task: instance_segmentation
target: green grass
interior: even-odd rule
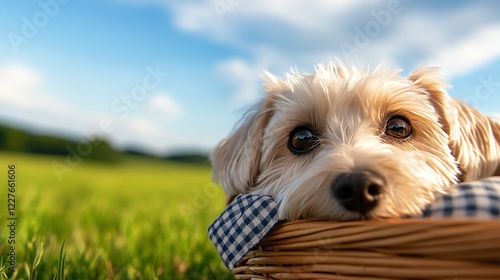
[[[0,279],[201,279],[232,279],[207,236],[206,229],[224,208],[224,195],[222,189],[210,182],[210,166],[193,166],[169,163],[158,160],[128,157],[118,164],[111,165],[84,159],[81,164],[63,175],[63,180],[59,181],[53,169],[52,163],[57,161],[64,165],[65,159],[61,157],[41,156],[1,152],[0,159],[0,212]],[[7,166],[10,162],[16,164],[16,240],[16,273],[10,273],[7,256],[9,252],[7,218]]]

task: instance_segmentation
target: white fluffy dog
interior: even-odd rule
[[[290,220],[305,217],[328,217],[341,220],[417,215],[433,200],[436,193],[444,191],[456,183],[500,174],[500,123],[451,98],[445,90],[446,85],[435,68],[419,68],[407,77],[398,76],[399,70],[385,70],[379,67],[371,73],[339,64],[317,65],[315,74],[288,73],[283,80],[266,72],[266,96],[247,113],[238,129],[218,145],[212,156],[214,182],[222,184],[229,202],[238,194],[251,193],[271,195],[280,201],[279,217]]]

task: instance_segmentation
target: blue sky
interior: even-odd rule
[[[402,67],[404,75],[422,64],[439,66],[452,87],[450,94],[466,101],[486,114],[500,116],[500,1],[412,1],[408,0],[358,1],[264,1],[226,0],[204,1],[114,0],[90,1],[64,0],[41,0],[37,1],[1,1],[0,9],[0,123],[15,126],[38,133],[55,134],[75,139],[85,139],[88,135],[103,136],[117,148],[136,147],[160,154],[189,149],[209,150],[230,132],[244,110],[262,94],[262,83],[258,77],[265,69],[280,76],[291,67],[311,72],[316,64],[338,58],[346,63],[374,67],[383,61],[389,67]]]

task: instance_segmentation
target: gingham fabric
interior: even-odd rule
[[[438,196],[434,203],[429,206],[423,213],[423,217],[472,217],[482,219],[486,219],[499,218],[500,214],[500,177],[488,177],[490,178],[475,181],[457,184],[453,190],[445,194]]]
[[[245,256],[247,252],[257,245],[260,241],[278,221],[278,203],[269,196],[255,195],[250,194],[246,195],[239,195],[223,212],[209,228],[208,233],[210,238],[215,245],[226,266],[232,270],[239,260]]]
[[[260,241],[278,221],[278,203],[272,197],[250,194],[240,195],[231,203],[208,229],[209,236],[227,267],[232,270],[239,261],[252,249],[257,245]],[[483,219],[500,219],[500,177],[491,177],[486,179],[459,184],[450,192],[437,197],[436,201],[422,212],[424,217],[473,217]]]

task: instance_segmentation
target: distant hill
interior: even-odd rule
[[[166,160],[185,163],[195,164],[206,165],[210,165],[210,163],[209,156],[205,154],[199,153],[182,153],[184,154],[178,153],[180,154],[170,155],[165,157]]]
[[[48,135],[41,135],[29,133],[21,130],[1,125],[0,126],[0,150],[1,150],[39,154],[66,155],[77,154],[91,159],[109,162],[117,162],[121,153],[113,149],[105,140],[95,140],[88,142],[79,142]]]
[[[124,150],[121,152],[128,155],[138,156],[149,157],[156,157],[142,150],[134,148],[128,148]]]
[[[129,155],[145,157],[152,157],[169,161],[191,164],[202,165],[210,165],[210,162],[208,154],[202,152],[186,151],[180,151],[172,153],[163,157],[149,154],[148,153],[137,148],[129,148],[125,150],[124,149],[123,153]]]
[[[171,161],[201,165],[210,165],[208,155],[201,153],[187,151],[161,157],[153,155],[139,149],[127,149],[123,151],[116,150],[107,142],[103,140],[94,140],[90,142],[81,142],[48,135],[42,135],[30,133],[22,130],[10,127],[4,125],[0,125],[0,150],[39,154],[62,155],[62,156],[75,154],[91,159],[113,163],[118,162],[123,155],[129,155],[156,158]]]

